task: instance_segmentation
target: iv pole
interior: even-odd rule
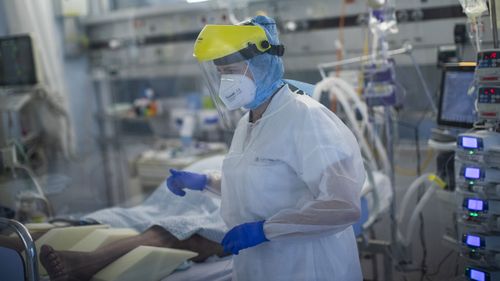
[[[397,228],[395,216],[396,211],[395,200],[395,192],[394,151],[394,144],[392,138],[394,122],[389,109],[384,110],[384,120],[386,120],[386,133],[387,149],[391,172],[389,176],[391,184],[391,188],[393,195],[390,206],[391,230],[390,228],[391,238],[389,243],[382,241],[371,241],[367,247],[369,249],[387,254],[386,251],[397,244]],[[412,52],[414,47],[407,42],[404,46],[398,49],[390,50],[386,53],[390,58],[399,55],[408,55],[410,58],[417,74],[419,81],[423,88],[429,103],[434,113],[437,114],[437,108],[433,100],[428,86],[423,76],[420,68]],[[318,64],[319,71],[323,79],[328,77],[327,72],[328,69],[333,69],[339,66],[366,62],[373,59],[373,55],[366,55],[364,56],[356,57],[338,61]],[[393,258],[390,254],[390,259],[384,262],[384,270],[385,280],[392,280],[392,266]],[[401,249],[397,248],[396,250],[400,251]],[[379,51],[377,54],[381,54]]]
[[[498,48],[499,44],[498,39],[498,28],[497,24],[496,5],[497,4],[495,0],[490,0],[490,13],[491,17],[490,18],[492,27],[493,43],[495,49]]]

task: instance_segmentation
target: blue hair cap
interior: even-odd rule
[[[257,55],[249,60],[249,68],[254,78],[256,86],[256,95],[253,101],[244,107],[248,109],[254,109],[265,102],[269,98],[285,83],[281,80],[284,74],[284,66],[281,57],[264,53],[265,54]],[[276,22],[270,17],[260,15],[253,18],[250,22],[255,25],[263,28],[270,44],[275,45],[279,45],[278,31],[277,29]]]

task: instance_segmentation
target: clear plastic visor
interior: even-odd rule
[[[213,61],[200,62],[200,64],[203,74],[208,86],[211,97],[218,112],[221,118],[222,123],[225,129],[230,130],[234,130],[238,122],[246,111],[244,109],[230,110],[228,109],[220,98],[219,94],[222,74],[238,74],[252,76],[248,66],[248,61],[242,58],[241,60],[231,61],[222,61],[228,64],[223,64],[217,60]]]

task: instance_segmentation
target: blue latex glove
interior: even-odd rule
[[[167,178],[166,183],[168,189],[173,193],[179,196],[183,196],[187,193],[182,189],[203,190],[207,183],[207,176],[203,174],[193,173],[194,172],[181,171],[174,169],[170,169],[171,175]]]
[[[240,250],[255,246],[264,242],[269,241],[265,236],[263,229],[263,225],[265,221],[257,221],[259,222],[246,223],[236,226],[226,233],[221,243],[223,247],[225,252],[230,253],[237,255]]]

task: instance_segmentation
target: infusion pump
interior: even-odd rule
[[[494,49],[492,50],[487,50],[478,52],[477,57],[475,73],[475,78],[477,94],[477,110],[480,118],[484,120],[495,120],[500,118],[500,49]]]
[[[481,86],[478,88],[477,103],[477,108],[479,115],[482,119],[496,119],[500,117],[500,85],[497,86],[489,85],[487,86]]]
[[[478,52],[477,57],[477,63],[475,73],[476,81],[480,83],[500,83],[500,49],[496,49],[492,50],[486,50]]]

